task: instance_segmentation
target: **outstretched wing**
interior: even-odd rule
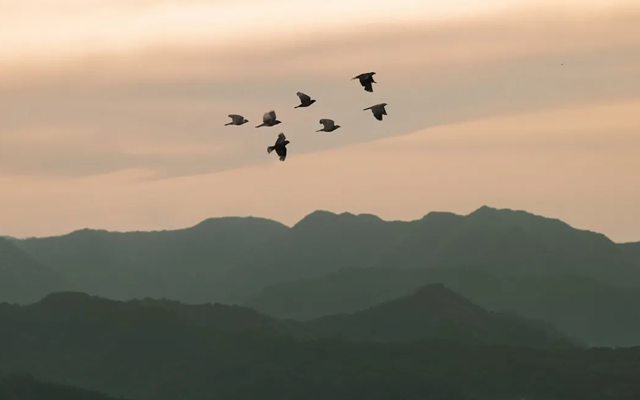
[[[373,114],[376,119],[380,121],[382,121],[383,115],[383,113],[381,109],[377,108],[373,109],[372,110]]]
[[[353,80],[357,79],[361,80],[361,81],[372,77],[374,73],[375,72],[370,72],[366,73],[362,73],[357,76],[351,79],[353,79]]]
[[[369,92],[373,92],[372,80],[367,80],[363,82],[362,81],[362,86],[363,86],[365,91]]]
[[[230,118],[232,119],[234,123],[238,123],[243,121],[244,117],[240,115],[234,114],[230,114],[229,117]]]
[[[307,95],[301,92],[297,92],[297,96],[299,97],[302,104],[304,104],[310,102],[311,99],[310,96]]]
[[[282,133],[280,133],[276,142],[276,146],[280,146],[281,145],[285,142],[286,138],[284,134]]]
[[[275,111],[271,110],[272,111],[266,112],[263,116],[263,123],[268,124],[276,120],[276,116]]]

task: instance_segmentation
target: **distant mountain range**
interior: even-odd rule
[[[65,278],[53,269],[46,267],[22,251],[13,243],[9,240],[4,238],[0,238],[0,300],[8,300],[23,303],[38,301],[45,294],[67,288],[69,285]]]
[[[640,394],[640,377],[635,360],[640,356],[640,349],[584,349],[546,325],[514,315],[488,312],[441,285],[427,285],[405,296],[350,315],[341,315],[304,322],[279,320],[242,307],[216,304],[186,305],[175,301],[147,299],[119,302],[75,292],[55,293],[36,303],[24,306],[0,303],[0,373],[29,373],[38,378],[139,400],[196,400],[268,398],[352,399],[355,395],[377,399],[411,399],[418,395],[451,400],[480,400],[530,398],[552,398],[560,400],[637,399]],[[103,400],[93,393],[85,399]]]
[[[39,284],[28,285],[27,275],[20,278],[27,292],[0,291],[0,300],[24,304],[56,290],[74,290],[119,300],[148,297],[173,299],[188,303],[216,302],[248,305],[265,313],[286,318],[314,318],[329,314],[356,311],[407,293],[426,283],[443,283],[487,309],[498,311],[515,311],[526,317],[548,320],[565,332],[595,345],[640,345],[640,318],[634,318],[640,311],[640,244],[616,244],[601,234],[575,229],[560,221],[523,212],[483,207],[466,216],[434,212],[417,221],[384,221],[372,215],[335,214],[323,211],[313,212],[291,228],[277,222],[258,218],[221,218],[207,220],[191,228],[173,231],[119,233],[84,229],[59,237],[12,240],[25,256],[58,277],[53,289]],[[18,270],[16,262],[12,261],[11,270]],[[327,289],[335,284],[335,293]]]
[[[0,324],[18,337],[39,334],[29,330],[36,326],[46,337],[58,330],[90,325],[101,332],[117,329],[129,332],[153,325],[160,330],[182,329],[207,330],[230,333],[254,333],[272,336],[285,336],[300,340],[312,340],[338,338],[359,342],[409,342],[424,339],[441,339],[467,344],[498,344],[542,348],[571,348],[580,346],[577,342],[568,338],[551,327],[510,314],[489,312],[443,286],[438,284],[423,286],[414,293],[351,315],[345,314],[303,322],[270,317],[248,308],[235,305],[212,304],[190,305],[170,300],[145,299],[122,302],[76,292],[61,292],[48,295],[39,302],[24,306],[0,303]]]

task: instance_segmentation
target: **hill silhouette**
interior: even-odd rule
[[[43,296],[53,291],[68,289],[69,285],[61,275],[37,262],[18,248],[10,241],[4,238],[0,238],[0,293],[2,293],[2,300],[11,302],[22,303],[36,301]]]
[[[28,374],[12,374],[7,376],[0,376],[0,399],[5,400],[117,400],[104,394],[74,387],[45,382],[40,381]]]
[[[470,344],[497,344],[536,347],[571,347],[576,344],[552,328],[511,314],[489,312],[440,284],[431,284],[420,287],[411,295],[401,297],[353,314],[347,314],[324,317],[306,322],[308,326],[329,336],[334,335],[356,341],[390,342],[403,341],[415,341],[427,338],[445,339]]]
[[[549,322],[565,333],[577,338],[590,345],[623,346],[638,346],[640,334],[640,291],[627,290],[610,286],[596,280],[569,274],[550,276],[491,273],[476,267],[457,268],[450,267],[428,269],[368,268],[345,269],[322,277],[286,283],[265,288],[260,295],[245,304],[266,314],[288,319],[307,320],[329,315],[355,312],[404,295],[426,284],[441,283],[487,310],[515,312],[525,317]]]
[[[421,288],[415,293],[352,315],[341,315],[304,322],[280,319],[264,315],[252,309],[235,305],[213,304],[188,305],[165,299],[158,300],[147,298],[142,300],[116,301],[76,292],[63,292],[51,294],[36,303],[24,306],[0,304],[0,323],[13,326],[8,329],[18,333],[22,323],[28,329],[35,324],[45,331],[50,332],[60,329],[60,325],[85,330],[101,335],[105,332],[128,332],[153,328],[166,331],[177,329],[216,333],[225,332],[288,337],[299,340],[327,339],[337,336],[344,336],[356,341],[377,341],[382,342],[405,341],[434,338],[470,344],[500,344],[542,348],[575,347],[575,343],[549,328],[541,329],[540,325],[513,315],[491,313],[479,307],[441,285],[431,285]]]
[[[26,306],[0,304],[0,371],[31,374],[46,381],[59,382],[100,392],[142,400],[197,400],[267,398],[352,399],[355,395],[377,399],[410,399],[420,395],[439,399],[480,400],[519,398],[542,398],[595,400],[610,397],[622,400],[637,399],[640,394],[640,372],[637,367],[640,348],[620,349],[546,349],[496,345],[466,345],[449,340],[431,339],[398,343],[372,343],[327,339],[295,339],[278,321],[239,307],[185,305],[170,301],[149,299],[119,302],[67,291],[48,296],[40,302]],[[429,304],[432,312],[444,309],[438,318],[462,322],[461,329],[468,329],[470,320],[478,326],[487,317],[490,325],[496,323],[480,309],[442,287],[427,287],[412,296],[379,307],[377,312],[394,312],[400,304],[404,310],[418,302],[418,310]]]

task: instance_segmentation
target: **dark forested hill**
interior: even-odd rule
[[[23,303],[36,301],[52,291],[56,291],[68,289],[71,287],[61,275],[37,262],[18,248],[10,241],[4,238],[0,238],[0,301]]]
[[[0,376],[0,399],[5,400],[117,400],[105,394],[78,388],[40,381],[28,374],[13,374],[6,376]]]
[[[640,292],[613,287],[593,279],[568,274],[551,276],[492,273],[480,268],[449,268],[428,269],[364,268],[345,269],[321,278],[304,280],[269,287],[246,305],[267,314],[283,318],[303,320],[341,313],[352,313],[398,297],[415,290],[424,284],[441,283],[488,310],[512,311],[529,318],[539,319],[552,323],[561,331],[592,345],[630,346],[640,344]]]
[[[279,321],[242,308],[217,305],[191,306],[160,300],[119,302],[73,293],[59,293],[28,306],[0,304],[0,373],[30,373],[41,379],[140,400],[198,400],[263,398],[351,399],[355,396],[382,400],[411,399],[421,396],[440,399],[481,400],[528,398],[551,398],[559,400],[637,399],[640,394],[640,348],[620,349],[546,349],[496,345],[488,346],[457,344],[450,340],[423,340],[399,343],[372,343],[326,339],[295,338],[287,332],[299,332],[301,323]],[[435,331],[440,325],[449,327],[444,332],[454,340],[469,339],[458,333],[461,328],[502,335],[511,329],[522,340],[529,340],[524,333],[525,322],[513,325],[510,318],[494,318],[442,287],[431,287],[413,295],[378,307],[375,314],[386,318],[380,323],[387,324],[394,313],[401,315],[397,329],[429,330],[425,324],[410,326],[405,323],[410,312],[417,310],[434,315],[426,319]],[[355,320],[346,324],[378,329],[373,320]]]
[[[323,317],[306,323],[313,330],[328,336],[334,335],[356,341],[392,342],[401,341],[414,341],[426,338],[440,338],[470,344],[501,344],[517,346],[570,348],[573,343],[554,329],[510,314],[489,312],[485,310],[440,284],[433,284],[421,287],[410,295],[395,299],[355,313]]]
[[[516,316],[488,312],[441,285],[430,285],[422,288],[415,293],[352,315],[342,315],[305,322],[273,318],[246,307],[218,304],[185,305],[176,301],[147,299],[123,302],[72,292],[53,293],[35,304],[24,306],[0,304],[0,324],[18,341],[23,334],[30,336],[34,327],[49,334],[70,329],[81,329],[99,336],[107,332],[121,334],[138,330],[147,331],[152,327],[160,331],[179,329],[189,332],[207,332],[258,333],[264,335],[289,337],[301,340],[310,340],[344,336],[356,341],[413,341],[426,338],[439,338],[470,344],[502,344],[544,348],[551,347],[575,347],[574,343],[552,330]]]

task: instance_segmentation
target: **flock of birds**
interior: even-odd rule
[[[287,146],[290,142],[281,131],[274,145],[267,147],[267,153],[269,154],[275,151],[278,156],[280,161],[285,161],[287,154]],[[377,83],[374,79],[375,72],[366,72],[351,79],[353,80],[358,79],[365,91],[369,92],[373,92],[373,84]],[[277,118],[275,110],[267,111],[263,116],[263,122],[255,128],[266,127],[271,127],[281,123]],[[382,121],[384,115],[387,115],[385,107],[388,103],[380,103],[364,109],[363,111],[371,110],[372,114],[378,121]],[[323,118],[318,122],[323,125],[322,129],[315,132],[332,132],[341,127],[335,123],[334,120]],[[310,106],[317,101],[306,94],[298,91],[297,93],[301,103],[293,108],[305,108]],[[248,120],[241,115],[235,114],[230,114],[231,121],[224,126],[234,125],[239,126],[249,122]]]

